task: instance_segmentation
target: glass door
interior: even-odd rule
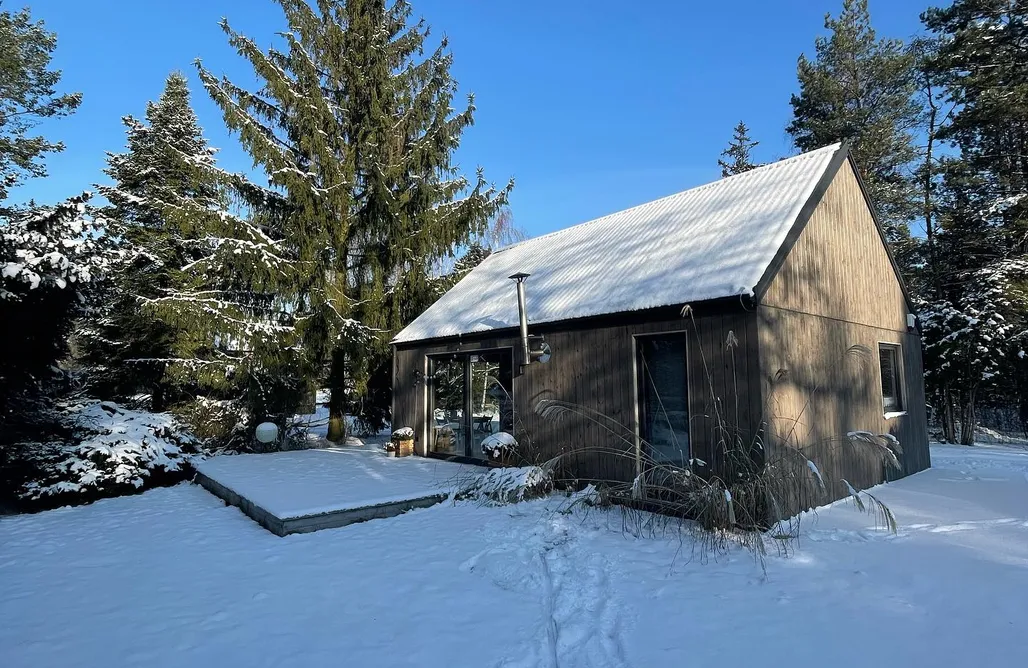
[[[514,421],[512,391],[512,351],[508,350],[488,351],[469,355],[471,374],[471,411],[472,423],[470,432],[472,445],[471,457],[488,458],[487,454],[482,448],[482,441],[490,435],[500,432],[513,433]]]
[[[430,357],[430,384],[428,414],[430,422],[430,437],[429,448],[432,452],[488,459],[488,454],[482,449],[482,441],[490,435],[500,432],[514,433],[514,408],[512,394],[513,364],[512,349],[504,349],[451,354]]]
[[[429,446],[431,451],[446,454],[464,455],[467,448],[466,444],[467,432],[465,428],[465,357],[458,355],[430,358],[430,372],[431,384],[429,398],[430,441]]]
[[[657,461],[685,467],[689,458],[689,429],[686,336],[683,332],[668,335],[637,337],[640,394],[640,436],[649,446],[649,455]]]

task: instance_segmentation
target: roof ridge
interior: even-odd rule
[[[684,190],[613,212],[557,230],[542,235],[517,242],[493,251],[492,256],[529,243],[545,239],[569,232],[594,223],[599,223],[612,217],[630,212],[690,193],[710,188],[739,177],[752,176],[755,172],[767,171],[803,159],[808,158],[829,150],[837,151],[841,146],[840,141],[832,144],[773,162],[743,172],[688,188]]]

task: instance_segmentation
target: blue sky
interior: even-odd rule
[[[716,161],[740,118],[750,126],[752,136],[761,141],[755,156],[764,162],[792,153],[784,128],[790,117],[789,95],[796,90],[795,63],[800,52],[811,53],[826,12],[837,14],[843,0],[734,0],[715,2],[656,0],[650,2],[499,0],[412,0],[415,12],[429,22],[435,35],[448,34],[455,60],[453,71],[463,91],[476,94],[476,125],[467,131],[457,160],[468,174],[479,164],[498,185],[513,175],[517,184],[510,203],[515,222],[532,237],[716,179],[720,175]],[[54,64],[64,72],[63,89],[85,94],[77,114],[42,126],[46,135],[66,142],[66,152],[49,157],[50,178],[33,180],[13,193],[13,199],[53,202],[103,181],[104,151],[120,151],[124,144],[123,115],[143,115],[146,101],[159,95],[168,72],[181,69],[193,81],[193,103],[212,145],[219,147],[222,167],[238,171],[250,170],[249,159],[225,130],[219,112],[199,86],[192,63],[198,56],[212,70],[250,87],[256,83],[251,70],[231,49],[217,24],[221,17],[265,46],[284,26],[279,8],[269,0],[34,0],[31,12],[59,35]],[[918,15],[931,0],[870,0],[873,22],[880,35],[906,38],[919,31]]]

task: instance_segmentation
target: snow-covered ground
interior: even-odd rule
[[[845,502],[819,511],[805,526],[798,552],[789,558],[768,557],[765,571],[741,549],[715,561],[702,562],[689,541],[626,535],[617,511],[557,512],[564,504],[553,498],[496,508],[463,501],[334,530],[278,538],[194,485],[185,484],[86,506],[0,519],[0,666],[240,665],[249,666],[545,666],[549,667],[666,666],[1024,666],[1028,643],[1028,451],[1010,448],[963,448],[933,447],[937,468],[875,490],[898,516],[899,534],[887,534]]]

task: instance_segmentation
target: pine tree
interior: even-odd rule
[[[941,133],[941,138],[955,144],[968,168],[979,179],[976,189],[979,205],[992,223],[1002,227],[1008,247],[1024,248],[1028,231],[1028,6],[1017,0],[957,0],[947,9],[929,9],[922,17],[927,28],[939,37],[938,66],[944,70],[948,93],[956,107],[950,121]]]
[[[955,146],[959,153],[946,161],[939,205],[941,229],[933,246],[937,279],[923,297],[924,339],[928,386],[941,408],[945,438],[966,443],[973,442],[977,405],[985,394],[998,403],[1018,406],[1022,414],[1028,414],[1028,266],[1028,38],[1028,6],[1012,0],[958,0],[946,9],[930,9],[921,16],[934,38],[932,65],[945,87],[947,100],[954,108],[937,136]]]
[[[263,85],[258,93],[249,92],[199,66],[201,79],[246,148],[285,195],[274,207],[284,245],[295,253],[303,274],[297,277],[296,298],[303,315],[297,336],[307,361],[305,375],[316,382],[321,363],[331,360],[328,379],[331,390],[331,438],[341,437],[342,414],[367,394],[368,378],[388,363],[387,341],[396,330],[425,307],[431,293],[430,266],[479,234],[503,205],[512,183],[499,191],[487,183],[480,169],[473,180],[461,176],[451,161],[463,131],[473,122],[474,101],[454,115],[450,105],[458,87],[449,72],[452,61],[445,38],[426,59],[417,60],[427,43],[428,29],[424,22],[408,24],[412,8],[403,0],[388,5],[382,0],[318,0],[314,7],[301,0],[278,0],[291,32],[283,34],[288,48],[261,50],[252,40],[223,25],[231,44],[252,64]]]
[[[918,218],[924,229],[924,241],[914,245],[914,251],[908,259],[908,287],[912,294],[923,296],[938,290],[941,278],[939,250],[940,216],[940,194],[943,190],[946,159],[944,152],[940,150],[941,142],[940,133],[953,107],[947,99],[943,75],[938,62],[938,40],[921,37],[910,42],[908,49],[914,60],[914,75],[918,90],[918,102],[921,112],[918,131],[924,142],[913,178],[916,187],[919,206]]]
[[[866,0],[845,0],[838,19],[826,14],[825,27],[831,35],[816,38],[814,61],[801,54],[797,68],[800,91],[792,96],[793,119],[787,128],[797,148],[806,152],[838,141],[847,141],[866,182],[870,196],[881,216],[888,238],[903,251],[910,243],[908,221],[916,215],[915,192],[907,174],[918,155],[911,134],[919,116],[919,109],[914,99],[916,84],[913,74],[914,56],[906,50],[900,40],[878,38],[871,24]]]
[[[106,172],[115,185],[98,187],[110,203],[103,214],[116,225],[121,255],[111,279],[104,306],[85,323],[78,333],[82,362],[90,367],[92,391],[102,398],[122,400],[138,393],[150,394],[152,410],[163,411],[175,398],[174,382],[167,372],[176,342],[188,334],[157,317],[153,310],[141,308],[142,304],[177,288],[177,269],[187,263],[189,239],[169,217],[165,207],[187,198],[203,211],[224,209],[224,198],[217,180],[195,168],[195,162],[213,164],[214,151],[207,144],[190,104],[187,80],[179,73],[170,74],[159,100],[147,104],[145,124],[130,116],[122,120],[127,129],[127,151],[120,154],[109,154]]]
[[[60,71],[48,69],[56,44],[56,34],[47,31],[41,21],[32,21],[28,8],[17,12],[0,11],[0,45],[4,46],[0,61],[0,208],[8,195],[10,189],[26,176],[44,176],[46,172],[41,160],[44,153],[63,151],[63,143],[51,141],[41,136],[29,136],[29,131],[43,119],[59,117],[72,113],[81,103],[81,93],[58,94],[55,89],[61,75]]]
[[[751,152],[759,143],[750,139],[748,129],[744,122],[740,121],[734,129],[733,138],[726,149],[721,154],[722,158],[717,161],[722,170],[722,178],[745,172],[760,166],[752,161]]]

